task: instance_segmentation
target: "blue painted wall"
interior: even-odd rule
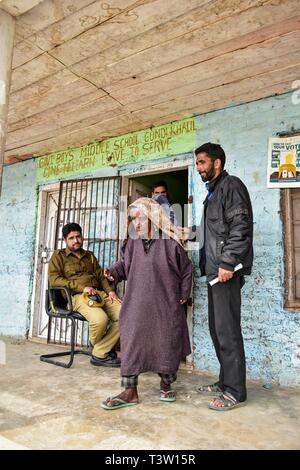
[[[0,261],[1,298],[0,307],[0,334],[16,336],[24,336],[29,327],[29,323],[34,254],[36,207],[37,198],[36,193],[35,160],[29,160],[22,163],[4,167],[2,194],[0,201],[0,228],[1,232]]]
[[[290,312],[283,309],[284,290],[283,239],[280,212],[280,190],[266,188],[267,174],[267,153],[268,137],[275,136],[277,132],[300,128],[300,105],[293,105],[290,93],[280,96],[267,99],[222,110],[199,117],[201,128],[198,132],[197,141],[199,145],[208,141],[220,143],[224,149],[227,157],[226,169],[232,174],[241,178],[248,187],[252,201],[254,216],[254,243],[255,257],[253,273],[243,289],[242,321],[248,372],[248,376],[269,381],[276,381],[282,384],[300,384],[300,369],[293,366],[291,358],[296,346],[296,340],[300,340],[300,312]],[[195,302],[194,325],[195,363],[197,368],[218,372],[219,368],[208,332],[206,292],[204,280],[200,279],[198,269],[195,269]],[[194,186],[196,218],[200,217],[199,211],[205,195],[204,186],[198,174],[194,173],[191,182]]]
[[[208,141],[221,143],[229,159],[226,167],[229,172],[240,177],[248,187],[252,199],[255,222],[255,260],[253,274],[247,281],[243,291],[242,321],[249,377],[278,382],[282,384],[299,384],[300,369],[295,368],[291,360],[296,341],[300,339],[300,312],[288,312],[283,309],[284,283],[282,223],[280,217],[280,193],[278,189],[266,189],[267,151],[268,137],[275,136],[277,132],[300,128],[300,105],[292,105],[291,93],[202,115],[198,116],[200,128],[197,134],[197,146]],[[2,297],[0,308],[0,334],[24,335],[29,325],[29,318],[33,270],[33,256],[37,203],[35,169],[35,159],[14,165],[5,168],[2,197],[0,203],[0,216],[2,235],[0,254],[1,265],[0,272],[2,289],[10,294]],[[206,287],[204,280],[199,278],[199,272],[196,265],[197,256],[195,253],[194,354],[196,367],[217,373],[218,367],[208,330],[207,318]],[[199,222],[201,205],[205,195],[204,186],[198,174],[194,170],[191,174],[191,190],[195,202],[193,210],[195,222]],[[103,174],[115,174],[116,169],[104,169]]]

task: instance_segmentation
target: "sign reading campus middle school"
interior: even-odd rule
[[[194,150],[196,139],[196,121],[194,117],[164,125],[151,128],[138,132],[128,134],[103,141],[89,144],[76,148],[67,149],[62,151],[53,153],[37,159],[37,178],[39,182],[68,177],[69,176],[92,173],[104,167],[113,166],[117,166],[142,161],[190,152]]]
[[[296,137],[282,138],[269,138],[268,163],[268,175],[267,186],[271,188],[287,188],[300,187],[300,136],[294,136]]]

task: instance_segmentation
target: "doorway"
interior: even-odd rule
[[[163,182],[167,185],[168,193],[168,198],[174,212],[178,226],[192,226],[191,213],[191,205],[192,199],[189,195],[189,176],[191,169],[189,165],[182,167],[169,169],[161,168],[160,171],[155,171],[147,173],[147,170],[133,175],[129,175],[123,174],[122,185],[122,192],[123,200],[128,205],[132,203],[140,197],[151,197],[154,185],[158,182]],[[191,291],[191,297],[186,305],[186,314],[189,332],[191,348],[193,344],[193,300]],[[193,354],[189,354],[181,363],[180,368],[191,370],[193,367]],[[124,206],[120,216],[120,226],[125,227],[127,222],[121,218],[128,212]]]
[[[48,268],[50,259],[54,251],[65,247],[61,229],[66,223],[73,222],[79,223],[83,230],[83,248],[93,251],[101,266],[108,266],[117,260],[119,238],[119,228],[118,223],[119,207],[120,177],[104,177],[62,181],[54,187],[40,189],[39,226],[37,232],[37,244],[38,248],[35,261],[35,271],[32,318],[30,336],[40,340],[63,345],[70,343],[70,323],[63,319],[52,318],[50,322],[45,310],[45,295],[48,284]],[[76,330],[76,346],[85,346],[89,343],[86,325],[82,322],[78,322],[79,326]]]
[[[141,176],[136,176],[129,179],[129,196],[128,200],[129,204],[140,197],[151,197],[152,191],[155,184],[164,182],[167,187],[168,199],[174,211],[178,226],[187,226],[188,222],[188,213],[187,209],[188,199],[188,169],[184,169],[182,170],[178,170],[156,174],[152,174]]]
[[[123,230],[127,231],[127,205],[142,196],[151,196],[153,185],[158,181],[164,180],[167,185],[170,201],[174,209],[178,225],[185,226],[192,226],[191,200],[188,190],[192,164],[187,161],[182,162],[171,162],[166,165],[160,164],[151,170],[151,166],[140,170],[136,168],[133,174],[121,170],[119,177],[94,178],[81,180],[67,181],[41,189],[40,194],[39,222],[37,232],[37,247],[35,261],[35,274],[31,321],[30,337],[46,341],[47,335],[48,318],[44,310],[44,298],[47,285],[47,272],[49,260],[54,250],[63,246],[61,230],[63,224],[70,221],[76,221],[82,225],[86,235],[84,248],[94,251],[101,265],[108,266],[117,259],[119,251],[119,240],[123,239]],[[50,339],[51,343],[68,344],[68,331],[66,325],[56,325],[52,329],[58,336]],[[191,344],[193,337],[193,309],[191,300],[186,311]],[[82,345],[86,343],[87,337],[84,331],[79,332],[77,345]],[[185,360],[184,367],[191,368],[193,362],[191,354]]]
[[[55,184],[41,190],[39,196],[38,224],[37,231],[37,245],[35,261],[33,297],[31,319],[30,336],[46,342],[48,329],[48,317],[45,311],[45,295],[48,284],[48,267],[49,261],[55,249],[55,237],[59,199],[59,184]]]

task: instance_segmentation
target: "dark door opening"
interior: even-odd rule
[[[167,185],[168,189],[169,202],[173,207],[177,221],[177,225],[182,226],[187,226],[188,222],[187,203],[188,205],[188,169],[173,171],[136,177],[130,179],[130,194],[129,203],[142,196],[146,196],[151,197],[151,195],[154,184],[160,181],[164,181]]]
[[[129,185],[128,203],[130,204],[140,197],[151,197],[154,184],[163,180],[167,185],[168,191],[168,199],[174,211],[178,226],[189,226],[188,213],[188,169],[184,169],[182,170],[172,171],[155,174],[151,174],[130,178]],[[192,349],[193,333],[192,334],[193,322],[192,318],[193,314],[193,306],[192,297],[191,297],[185,307]],[[189,369],[193,369],[193,360],[192,353],[189,357],[183,358],[181,363],[180,368]]]

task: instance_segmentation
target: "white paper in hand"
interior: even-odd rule
[[[209,282],[210,286],[212,286],[219,282],[219,278],[217,277],[215,278]],[[236,265],[234,269],[234,273],[235,272],[243,268],[243,266],[240,262],[240,264]]]

